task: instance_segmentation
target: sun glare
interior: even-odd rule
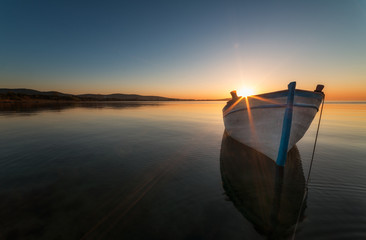
[[[237,91],[239,97],[240,96],[245,97],[253,95],[254,93],[253,89],[247,88],[242,88]]]

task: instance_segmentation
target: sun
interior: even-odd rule
[[[237,91],[239,97],[240,96],[245,97],[250,96],[254,94],[254,90],[249,88],[242,88]]]

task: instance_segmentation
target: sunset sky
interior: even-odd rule
[[[69,93],[130,93],[185,98],[219,98],[230,97],[229,92],[234,89],[249,88],[258,93],[285,89],[290,81],[297,81],[297,88],[313,90],[318,83],[325,84],[326,100],[366,100],[366,1],[341,0],[289,1],[85,1],[24,1],[10,0],[0,2],[0,88],[30,88],[44,91],[53,90]]]

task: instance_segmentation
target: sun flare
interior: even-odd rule
[[[245,97],[250,96],[254,94],[254,90],[249,88],[242,88],[237,91],[239,97],[240,96]]]

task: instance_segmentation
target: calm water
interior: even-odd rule
[[[255,168],[247,167],[263,157],[250,151],[225,135],[221,112],[224,102],[146,102],[136,103],[83,104],[0,107],[0,239],[243,239],[290,238],[300,210],[296,239],[366,239],[366,103],[327,103],[325,107],[307,197],[301,206],[304,184],[308,171],[317,123],[317,117],[306,135],[297,145],[298,151],[293,149],[293,167],[285,171],[285,178],[281,196],[276,198],[273,181],[257,181],[261,177],[268,179],[269,174],[261,175],[263,168],[273,173],[271,162],[263,160],[268,165]],[[269,187],[263,187],[263,182],[267,182]],[[276,234],[270,229],[277,227]],[[291,174],[293,181],[286,179]]]

